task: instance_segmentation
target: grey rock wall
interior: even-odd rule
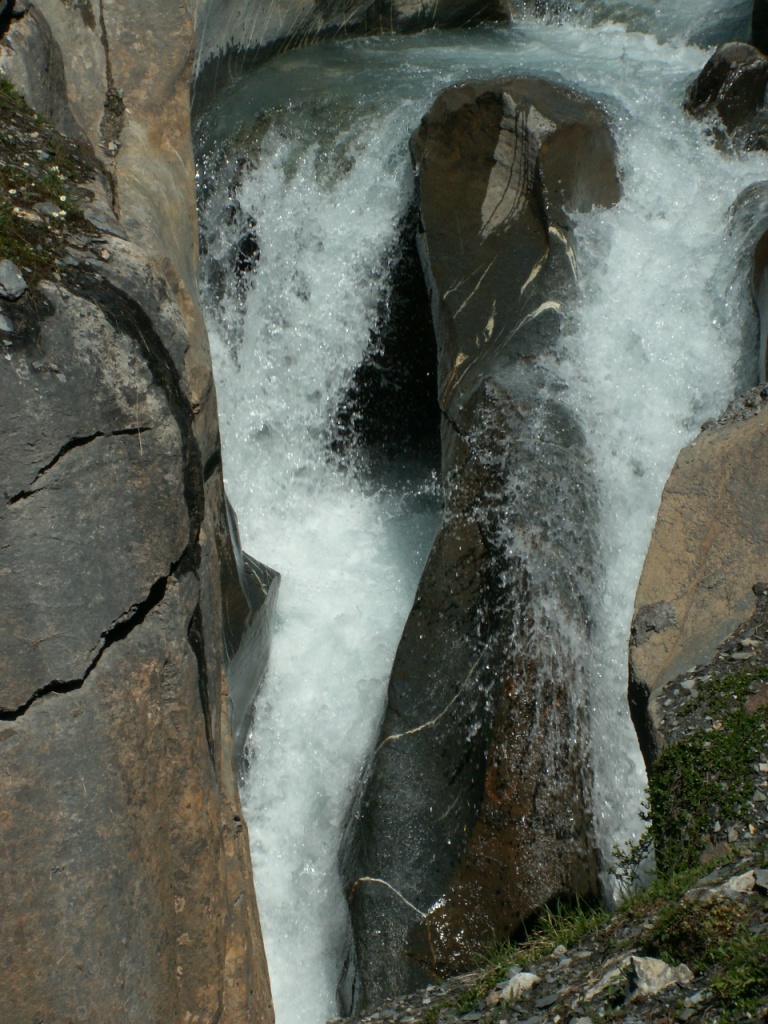
[[[8,29],[0,44],[0,66],[33,103],[89,152],[93,178],[82,181],[84,221],[67,220],[59,257],[29,276],[30,286],[19,300],[1,302],[6,356],[0,362],[4,438],[0,454],[0,576],[4,590],[0,623],[0,847],[4,882],[0,903],[0,1019],[6,1024],[27,1024],[29,1020],[271,1022],[273,1015],[233,756],[225,657],[234,658],[252,623],[255,603],[240,595],[249,612],[235,629],[231,614],[240,578],[228,524],[210,359],[197,294],[197,233],[188,94],[194,41],[192,20],[175,4],[160,1],[137,11],[120,3],[40,1]]]

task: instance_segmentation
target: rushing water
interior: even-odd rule
[[[716,152],[700,126],[681,113],[682,94],[708,55],[682,41],[685,5],[669,1],[658,38],[630,28],[651,29],[649,3],[592,4],[589,20],[393,38],[359,39],[290,52],[260,67],[225,95],[199,128],[204,177],[215,166],[202,211],[203,236],[208,240],[209,320],[219,398],[227,489],[239,517],[244,548],[283,573],[279,617],[269,672],[257,706],[244,798],[278,1024],[312,1024],[332,1015],[347,910],[336,871],[338,830],[382,714],[389,667],[435,527],[436,489],[427,467],[399,466],[396,486],[376,484],[353,458],[332,455],[336,408],[368,343],[384,290],[397,226],[412,193],[407,137],[442,87],[464,78],[521,72],[551,77],[599,99],[613,118],[626,196],[615,209],[578,216],[580,297],[549,368],[587,434],[600,492],[600,560],[606,571],[593,596],[595,620],[585,666],[591,715],[595,816],[604,853],[637,833],[645,778],[626,706],[627,641],[635,591],[665,480],[679,450],[748,380],[754,354],[744,337],[752,316],[746,291],[734,278],[739,240],[728,233],[728,209],[742,188],[768,173],[764,156],[737,159]],[[259,240],[259,261],[246,286],[215,281],[251,217]],[[259,154],[235,171],[233,158],[250,150]],[[709,4],[731,16],[742,16],[741,6]]]

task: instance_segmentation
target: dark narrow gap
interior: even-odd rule
[[[0,713],[0,721],[15,721],[21,718],[29,709],[34,704],[42,698],[54,693],[64,694],[81,688],[98,665],[106,651],[112,646],[128,637],[132,631],[144,622],[148,614],[164,600],[169,577],[177,570],[173,565],[169,571],[169,575],[161,577],[153,583],[145,599],[132,607],[125,617],[115,622],[101,637],[103,642],[81,678],[73,680],[53,680],[37,691],[21,706],[12,711]]]
[[[440,464],[440,412],[437,396],[437,367],[436,344],[429,299],[416,245],[417,208],[414,201],[401,221],[396,239],[389,256],[389,284],[380,301],[367,352],[339,405],[333,450],[342,457],[355,450],[363,454],[365,466],[373,479],[386,481],[392,474],[400,478],[413,465],[438,471]]]
[[[212,728],[212,715],[209,680],[205,655],[205,644],[203,618],[200,604],[198,602],[189,623],[187,632],[189,645],[194,653],[198,664],[198,671],[197,675],[200,699],[204,722],[207,747],[212,764],[215,760],[214,743]]]

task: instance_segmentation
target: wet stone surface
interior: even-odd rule
[[[704,836],[700,872],[682,893],[623,905],[607,921],[566,948],[560,945],[544,956],[499,967],[487,967],[431,985],[422,991],[395,999],[348,1020],[350,1024],[382,1022],[436,1024],[476,1021],[486,1024],[588,1024],[599,1021],[621,1021],[628,1024],[768,1021],[768,983],[747,1007],[722,996],[724,963],[663,963],[656,947],[663,921],[671,914],[689,913],[692,920],[713,921],[730,915],[759,946],[763,974],[768,979],[768,744],[766,740],[761,757],[752,764],[753,795],[741,817],[712,821],[710,834]],[[742,710],[751,715],[768,704],[768,582],[756,586],[757,605],[754,615],[721,644],[711,662],[670,683],[665,693],[661,726],[666,746],[684,740],[703,730],[717,732],[724,716]],[[537,978],[515,998],[514,979],[524,971]],[[648,977],[660,979],[663,987],[646,995]],[[731,687],[723,680],[742,680]]]

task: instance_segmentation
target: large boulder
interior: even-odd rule
[[[637,591],[630,646],[630,708],[646,762],[650,768],[665,741],[661,722],[667,689],[674,680],[711,661],[719,644],[754,614],[758,593],[768,580],[768,487],[763,469],[768,453],[768,409],[765,390],[757,389],[735,404],[718,422],[707,425],[697,439],[680,453],[663,493],[656,524]]]
[[[597,888],[597,861],[589,812],[577,638],[586,639],[594,558],[592,531],[570,532],[566,521],[592,522],[594,496],[581,429],[547,383],[540,359],[552,351],[564,310],[574,295],[575,256],[571,225],[565,210],[613,204],[621,195],[611,135],[603,111],[580,96],[542,80],[514,78],[451,88],[440,96],[412,139],[422,221],[418,238],[438,342],[438,390],[441,410],[445,515],[396,656],[385,718],[364,794],[352,820],[342,865],[350,890],[359,974],[357,1001],[369,1002],[468,965],[487,942],[515,931],[538,908],[557,896],[592,896]]]
[[[0,826],[4,887],[0,934],[0,1019],[15,1024],[33,1020],[272,1021],[273,1015],[233,756],[225,659],[224,590],[240,585],[227,566],[238,563],[227,521],[211,366],[196,290],[196,226],[188,90],[193,38],[191,21],[171,3],[154,3],[140,24],[127,6],[41,0],[2,37],[0,60],[5,71],[40,109],[80,142],[92,179],[73,177],[79,164],[59,137],[20,108],[3,128],[17,133],[26,179],[46,180],[48,152],[61,152],[67,215],[52,202],[32,208],[35,183],[2,208],[29,236],[20,263],[30,288],[14,301],[3,301],[0,388],[4,420],[0,530],[5,609],[0,628]],[[11,154],[3,173],[20,172]]]

